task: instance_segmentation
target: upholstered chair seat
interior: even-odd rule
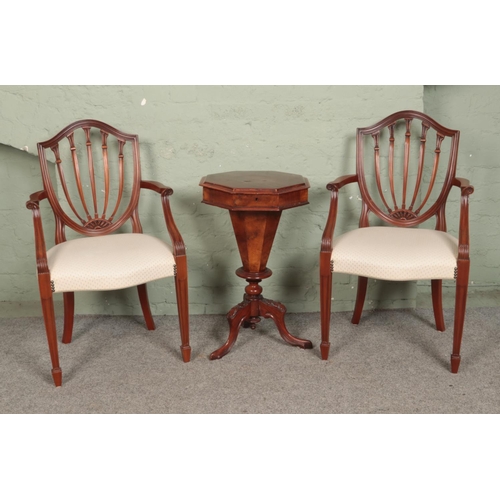
[[[80,238],[64,242],[56,245],[47,251],[48,265],[51,277],[53,292],[59,292],[93,290],[113,290],[131,287],[166,277],[174,276],[174,268],[175,262],[171,246],[159,239],[150,235],[138,233],[127,233],[102,236]]]
[[[331,258],[334,272],[350,274],[370,278],[395,281],[403,281],[437,279],[453,279],[456,272],[458,249],[458,240],[448,233],[429,229],[406,228],[375,226],[356,229],[341,235],[334,240]]]

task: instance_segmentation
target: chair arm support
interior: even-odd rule
[[[470,190],[467,194],[472,194],[474,191],[474,187],[470,185],[470,184],[469,180],[464,178],[457,177],[452,181],[453,186],[456,186],[463,190],[465,189]]]
[[[155,181],[146,181],[142,180],[140,186],[142,188],[152,190],[160,194],[167,230],[170,236],[172,243],[174,257],[177,257],[185,255],[185,246],[180,233],[175,223],[169,202],[169,196],[173,193],[173,189]]]
[[[44,199],[48,197],[46,190],[42,190],[31,194],[26,206],[28,209],[32,209],[32,204],[37,204]]]
[[[469,180],[462,178],[456,178],[452,181],[453,186],[459,187],[461,190],[460,215],[459,230],[459,238],[458,260],[469,260],[469,197],[474,191],[474,187],[470,185]]]
[[[357,182],[358,178],[356,174],[348,174],[350,175],[346,175],[339,177],[333,181],[327,184],[326,188],[329,190],[334,190],[334,189],[338,190],[342,188],[344,186],[350,183]]]
[[[357,182],[358,178],[356,174],[352,175],[346,175],[338,178],[327,184],[326,188],[331,191],[331,197],[330,208],[325,228],[322,236],[321,247],[321,252],[327,252],[331,253],[332,249],[332,243],[337,214],[338,192],[342,187],[350,183]]]
[[[46,247],[43,228],[39,206],[39,202],[47,198],[47,192],[43,190],[34,193],[30,195],[30,199],[26,202],[26,207],[32,211],[34,228],[35,238],[36,263],[38,274],[50,274],[48,266]]]
[[[173,194],[173,189],[162,184],[162,183],[154,181],[149,181],[141,180],[141,184],[140,187],[143,188],[147,189],[152,190],[162,195],[166,195],[168,196]]]

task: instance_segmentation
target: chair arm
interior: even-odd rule
[[[30,195],[30,198],[26,204],[27,209],[32,209],[32,206],[29,206],[33,203],[37,204],[44,199],[45,199],[49,196],[45,190],[41,190]]]
[[[458,187],[462,190],[467,189],[471,191],[466,194],[472,194],[474,191],[474,187],[470,185],[470,183],[468,179],[456,177],[453,181],[453,185]]]
[[[327,184],[326,188],[329,190],[334,190],[334,189],[338,190],[344,186],[350,183],[359,181],[358,180],[358,178],[356,174],[348,174],[350,175],[346,175],[339,177],[333,181]]]
[[[30,199],[26,202],[26,207],[32,211],[34,227],[35,239],[36,260],[37,270],[38,274],[49,274],[46,247],[39,206],[39,202],[48,197],[47,192],[43,190],[34,193],[30,195]]]
[[[154,191],[160,194],[167,229],[171,239],[173,248],[173,253],[174,257],[185,255],[185,246],[180,233],[175,223],[169,202],[169,196],[173,194],[173,189],[155,181],[146,181],[142,180],[140,186],[142,188]]]
[[[459,187],[461,190],[460,215],[459,230],[459,240],[458,259],[462,259],[469,260],[469,196],[474,192],[474,188],[467,179],[461,178],[456,178],[452,182],[453,186]]]
[[[173,194],[173,189],[162,184],[162,183],[154,181],[146,181],[142,180],[141,183],[141,188],[149,189],[154,191],[162,195],[166,195],[168,196]]]
[[[327,184],[326,188],[331,191],[331,197],[330,208],[325,228],[322,236],[321,247],[321,252],[326,252],[331,253],[332,249],[332,243],[337,214],[338,194],[339,189],[348,184],[358,181],[358,177],[355,173],[354,175],[348,175],[342,176]]]

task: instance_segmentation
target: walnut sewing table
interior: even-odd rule
[[[200,184],[203,188],[203,203],[229,210],[230,215],[243,267],[237,269],[236,274],[248,282],[242,302],[231,309],[227,315],[230,328],[229,337],[225,344],[210,355],[210,360],[219,359],[229,352],[236,340],[241,326],[255,328],[261,317],[273,319],[282,338],[289,344],[306,349],[312,348],[312,342],[292,336],[285,326],[284,318],[286,311],[285,306],[279,302],[267,299],[262,296],[262,288],[259,284],[261,280],[271,276],[272,271],[266,267],[282,211],[283,210],[308,204],[309,181],[300,175],[273,171],[233,171],[207,175],[201,179]]]

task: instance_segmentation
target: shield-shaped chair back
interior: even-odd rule
[[[38,143],[38,151],[44,186],[56,218],[56,244],[65,241],[65,226],[87,236],[106,235],[118,230],[127,220],[131,219],[133,232],[142,232],[137,210],[140,190],[141,174],[138,136],[124,133],[105,123],[95,120],[87,119],[74,122],[66,127],[52,138],[44,142]],[[55,164],[55,171],[49,168],[49,161]]]
[[[422,112],[414,111],[401,111],[391,115],[372,126],[357,129],[356,154],[357,175],[361,193],[362,203],[361,227],[369,226],[368,215],[371,212],[387,223],[402,227],[410,227],[420,224],[435,215],[437,218],[436,229],[446,230],[445,204],[455,176],[459,141],[459,131],[446,128]]]

